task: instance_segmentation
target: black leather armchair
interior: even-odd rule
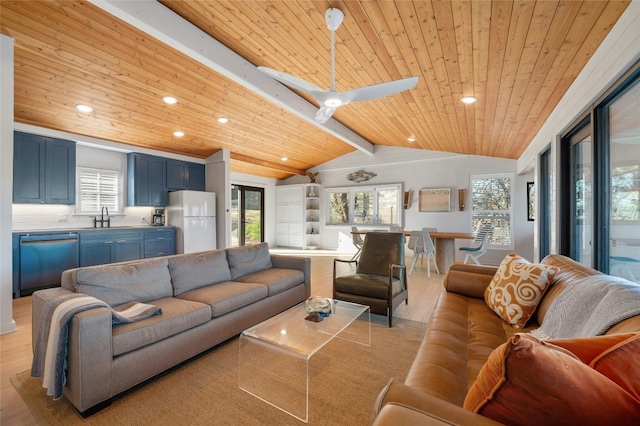
[[[401,233],[390,233],[373,232],[366,235],[359,261],[334,259],[333,280],[333,298],[370,306],[371,312],[388,316],[389,320],[389,327],[392,327],[393,311],[402,301],[408,302],[407,280],[404,249],[405,245],[405,236]],[[337,276],[336,267],[338,263],[356,263],[356,271],[352,274]]]

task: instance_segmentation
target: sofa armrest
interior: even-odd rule
[[[112,331],[112,312],[106,308],[101,307],[87,310],[74,315],[69,325],[69,333],[67,363],[67,378],[63,391],[68,400],[82,413],[111,398]],[[57,296],[73,292],[63,288],[53,288],[34,292],[32,296],[32,336],[34,349],[41,320],[42,311],[47,301]]]
[[[65,288],[57,287],[53,288],[35,291],[32,295],[32,352],[35,350],[36,342],[40,325],[42,312],[46,303],[53,298],[66,294],[73,293]]]
[[[372,424],[374,426],[417,425],[428,426],[451,425],[457,424],[466,425],[472,424],[475,425],[501,425],[497,423],[487,418],[477,415],[467,423],[454,423],[451,419],[441,418],[432,413],[419,410],[413,407],[406,406],[398,403],[389,403],[384,406]]]
[[[416,424],[440,424],[494,426],[502,424],[493,420],[418,390],[410,387],[391,379],[387,386],[381,391],[374,408],[374,424],[378,426],[383,425]],[[400,421],[404,418],[422,419],[418,422],[410,421]],[[386,409],[389,405],[395,405],[399,408]]]
[[[311,259],[303,257],[270,254],[271,258],[272,266],[276,268],[301,270],[303,272],[305,281],[305,297],[308,298],[311,294]]]
[[[484,291],[491,281],[498,268],[497,266],[483,265],[475,265],[459,263],[454,263],[450,268],[444,279],[444,286],[447,291],[476,298],[484,298]]]

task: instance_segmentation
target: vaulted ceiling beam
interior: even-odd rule
[[[307,171],[292,167],[263,160],[258,159],[254,157],[248,156],[241,154],[231,152],[229,157],[233,160],[239,161],[271,169],[282,171],[293,174],[305,176]]]
[[[316,123],[314,119],[317,107],[285,86],[258,71],[255,66],[155,0],[124,1],[104,0],[88,0],[93,4],[133,26],[198,61],[204,65],[242,85],[359,150],[372,156],[374,152],[374,145],[333,118],[322,124]]]

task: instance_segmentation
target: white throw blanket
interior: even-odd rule
[[[550,339],[597,336],[603,334],[614,325],[626,319],[640,314],[640,285],[621,278],[602,274],[604,275],[594,275],[580,279],[566,288],[550,305],[540,328],[530,331],[534,336],[544,340]]]
[[[47,389],[47,395],[53,395],[55,400],[62,397],[62,390],[66,382],[66,375],[68,344],[68,333],[69,323],[76,313],[103,306],[112,312],[112,324],[119,324],[135,322],[162,313],[161,308],[146,304],[133,302],[122,305],[116,310],[97,298],[78,293],[70,293],[53,298],[46,302],[42,312],[40,325],[34,351],[31,376],[35,378],[43,378],[43,387]]]

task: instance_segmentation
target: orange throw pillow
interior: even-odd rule
[[[487,305],[505,321],[517,328],[523,328],[532,316],[555,275],[560,269],[554,266],[539,264],[533,264],[514,253],[511,253],[504,258],[491,282],[485,291],[484,298]]]
[[[565,425],[570,424],[591,425],[614,424],[638,424],[640,420],[640,401],[608,378],[583,363],[568,350],[537,339],[531,335],[519,333],[492,352],[466,397],[464,403],[464,408],[505,424],[514,425]]]
[[[610,379],[633,396],[636,400],[640,401],[640,332],[632,333],[617,334],[580,338],[550,340],[549,343],[559,346],[572,352],[584,363]]]

